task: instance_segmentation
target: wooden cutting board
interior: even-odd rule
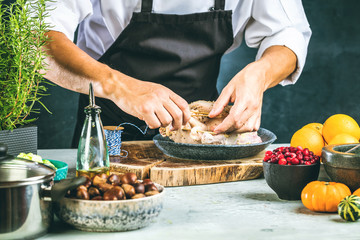
[[[191,160],[175,158],[164,155],[155,145],[152,141],[133,141],[122,143],[121,149],[128,152],[128,157],[110,156],[110,164],[111,172],[116,173],[135,172],[139,179],[149,178],[154,182],[158,183],[164,186],[182,186],[226,182],[244,180],[248,180],[262,177],[263,173],[262,162],[265,150],[255,156],[234,160],[211,160],[207,161]]]

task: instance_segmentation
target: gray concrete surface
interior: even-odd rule
[[[288,201],[280,200],[274,192],[267,185],[264,179],[260,179],[227,183],[192,186],[166,188],[166,193],[163,210],[157,219],[149,227],[129,232],[105,233],[93,233],[76,230],[56,219],[49,233],[39,239],[99,239],[103,240],[126,239],[132,240],[136,239],[155,240],[169,239],[173,240],[182,239],[219,239],[223,240],[232,239],[274,239],[278,240],[301,239],[360,239],[360,222],[351,223],[343,221],[336,213],[316,213],[306,209],[300,201]],[[55,159],[68,162],[71,168],[75,167],[76,155],[76,150],[65,149],[67,150],[39,150],[38,154],[42,155],[44,158]],[[320,176],[325,176],[322,168]],[[270,150],[278,145],[273,145]]]

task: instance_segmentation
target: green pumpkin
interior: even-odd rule
[[[338,213],[344,220],[349,221],[357,221],[360,217],[360,197],[355,195],[351,195],[346,197],[342,200],[340,202],[338,205]]]

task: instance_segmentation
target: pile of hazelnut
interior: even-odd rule
[[[159,190],[155,185],[150,179],[144,179],[142,182],[138,180],[136,174],[132,173],[128,173],[121,175],[116,174],[112,174],[108,176],[104,173],[105,174],[95,175],[92,179],[88,176],[82,175],[88,179],[84,184],[80,186],[75,189],[68,192],[67,195],[68,198],[74,198],[88,200],[116,200],[135,199],[142,198],[159,194]]]

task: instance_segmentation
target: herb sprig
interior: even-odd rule
[[[46,6],[47,0],[28,1],[24,0],[17,0],[11,4],[5,4],[4,0],[0,0],[0,130],[11,130],[20,126],[33,122],[37,118],[30,118],[30,114],[38,112],[38,109],[34,109],[34,104],[37,102],[49,111],[40,100],[46,93],[47,87],[43,84],[47,82],[43,77],[47,67],[45,60],[46,54],[43,48],[47,40],[46,33],[49,27],[45,20],[49,13]]]

